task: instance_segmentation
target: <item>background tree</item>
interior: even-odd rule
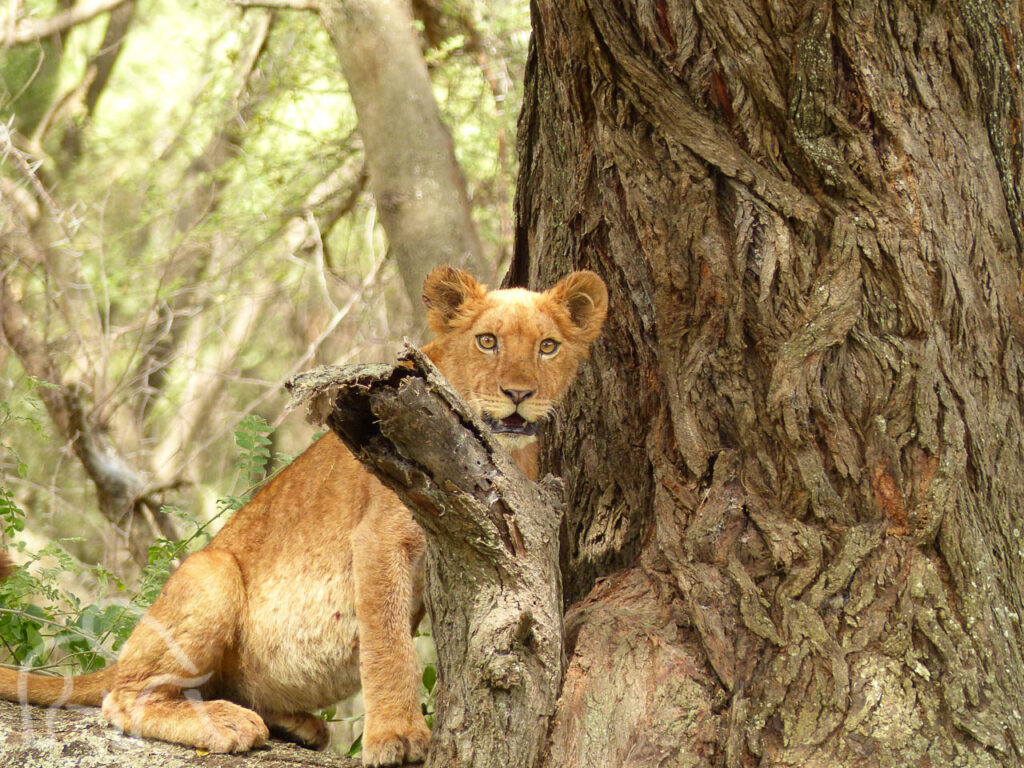
[[[610,323],[563,419],[548,435],[546,466],[566,479],[570,503],[563,531],[562,558],[569,664],[543,765],[890,766],[920,765],[1018,765],[1024,757],[1024,665],[1020,645],[1024,585],[1020,282],[1022,245],[1021,12],[1017,3],[839,2],[536,2],[520,134],[517,240],[511,280],[543,285],[575,266],[596,269],[611,287]]]
[[[449,263],[489,277],[470,211],[464,180],[455,158],[451,137],[441,118],[413,24],[412,8],[407,0],[377,0],[373,2],[324,2],[320,13],[336,51],[356,107],[372,190],[415,313],[421,321],[426,316],[419,298],[426,276],[434,266]]]
[[[32,473],[23,479],[9,460],[2,481],[29,515],[29,528],[45,537],[86,534],[68,547],[89,562],[100,559],[126,573],[144,562],[154,535],[175,537],[173,519],[159,512],[164,503],[201,509],[200,520],[215,514],[210,500],[230,490],[222,477],[234,475],[230,431],[252,410],[279,422],[284,378],[312,364],[347,358],[390,358],[401,336],[420,332],[412,315],[420,296],[406,297],[404,272],[463,255],[493,274],[507,254],[512,163],[503,139],[515,110],[506,111],[505,98],[516,99],[507,70],[523,64],[525,15],[522,5],[481,9],[468,2],[444,8],[419,3],[423,34],[417,38],[408,7],[395,22],[405,32],[403,61],[419,72],[421,111],[434,110],[431,142],[419,130],[383,137],[361,125],[327,30],[340,37],[348,18],[310,13],[198,3],[28,0],[8,4],[1,31],[0,114],[5,122],[0,141],[0,263],[8,337],[0,362],[8,387],[0,395],[13,409],[3,441]],[[384,237],[391,214],[379,216],[373,203],[395,199],[378,180],[388,176],[387,164],[371,172],[360,130],[373,136],[373,158],[410,147],[445,157],[461,225],[445,224],[443,238],[394,228],[391,244]],[[288,426],[275,437],[284,451],[298,451],[308,439],[308,428]],[[64,462],[47,442],[50,425],[86,470]],[[391,40],[372,28],[361,36],[386,59]],[[359,85],[364,113],[390,92]],[[418,250],[413,264],[411,241],[436,243],[438,251]],[[403,178],[433,171],[409,161]],[[85,490],[87,476],[97,484],[102,503]],[[427,69],[445,98],[435,104]],[[454,144],[441,119],[459,124]],[[469,202],[476,207],[480,235],[469,217]],[[33,408],[42,402],[49,411],[41,420]],[[196,54],[181,62],[182,45]]]
[[[491,278],[508,259],[514,162],[504,137],[513,129],[528,30],[524,3],[418,3],[390,20],[404,33],[402,63],[417,70],[418,104],[434,122],[380,136],[365,117],[388,92],[344,76],[332,38],[349,34],[339,3],[267,2],[267,7],[167,0],[13,0],[0,10],[0,414],[0,544],[29,566],[0,588],[0,642],[14,660],[46,665],[69,661],[88,666],[108,657],[173,562],[205,540],[256,481],[309,443],[311,430],[299,416],[284,422],[284,380],[318,363],[392,358],[404,335],[418,336],[419,286],[410,297],[405,272],[466,255]],[[450,215],[441,233],[404,232],[391,225],[386,170],[375,164],[381,155],[411,147],[447,162],[447,199],[456,188],[458,228]],[[360,37],[387,62],[392,38],[371,25]],[[433,170],[409,161],[402,179],[432,177]],[[421,220],[428,219],[407,201],[396,207]]]

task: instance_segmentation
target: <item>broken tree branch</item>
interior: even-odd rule
[[[437,647],[440,693],[428,766],[533,766],[543,743],[561,683],[563,664],[561,597],[557,547],[560,514],[554,495],[523,475],[489,432],[422,353],[407,347],[398,366],[350,366],[320,369],[289,381],[294,400],[306,402],[311,419],[328,424],[371,471],[402,498],[427,534],[427,573],[424,599],[430,612]]]

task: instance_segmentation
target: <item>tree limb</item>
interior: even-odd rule
[[[441,117],[416,33],[408,0],[321,0],[320,17],[335,49],[355,108],[369,175],[369,183],[388,240],[389,251],[398,269],[419,325],[425,324],[424,308],[418,299],[426,275],[434,265],[449,263],[485,277],[494,270],[482,257],[483,249],[473,221],[466,185],[454,154],[452,138]]]
[[[29,19],[12,27],[7,24],[0,25],[0,46],[4,47],[37,41],[49,37],[86,22],[101,14],[114,9],[130,0],[91,0],[93,1],[79,3],[67,10],[47,19]]]
[[[397,366],[353,366],[325,368],[296,377],[288,384],[295,399],[307,402],[311,418],[328,424],[371,471],[402,498],[427,534],[427,577],[424,597],[431,614],[438,655],[440,691],[429,766],[533,766],[541,748],[561,683],[563,660],[560,581],[557,555],[559,516],[553,495],[524,476],[483,425],[422,353],[408,347]]]
[[[80,86],[76,90],[84,86],[84,104],[87,121],[92,119],[99,101],[109,81],[115,65],[122,52],[128,31],[134,19],[136,6],[135,0],[128,0],[110,13],[103,39],[91,56],[85,68]],[[66,164],[77,159],[82,151],[82,126],[74,121],[68,121],[65,134],[60,141],[67,156],[60,160]],[[40,142],[44,134],[37,131],[36,140]]]

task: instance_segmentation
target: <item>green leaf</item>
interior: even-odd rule
[[[432,692],[437,680],[437,672],[434,664],[427,664],[423,670],[422,681],[424,686],[428,692]]]
[[[346,752],[347,756],[352,757],[358,756],[362,750],[362,734],[360,734],[352,743],[347,753]]]

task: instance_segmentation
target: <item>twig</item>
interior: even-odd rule
[[[42,163],[42,159],[36,158],[23,151],[16,145],[13,133],[9,124],[0,122],[0,159],[9,162],[31,187],[38,198],[49,210],[54,220],[60,228],[65,239],[70,243],[74,233],[66,226],[66,213],[52,196],[38,177],[37,172]]]
[[[320,12],[320,3],[315,0],[232,0],[233,4],[242,8],[263,8],[285,10],[291,10]]]
[[[44,20],[31,19],[11,27],[10,20],[0,32],[0,46],[5,47],[41,40],[86,22],[101,14],[113,10],[129,0],[93,0],[93,2],[79,3],[69,9]]]
[[[231,108],[222,125],[216,130],[201,154],[192,160],[183,183],[191,180],[192,186],[178,210],[194,211],[187,217],[188,225],[179,229],[181,238],[172,251],[171,257],[166,263],[157,288],[157,296],[173,266],[181,261],[182,256],[191,257],[188,248],[193,232],[207,215],[220,205],[220,184],[209,187],[196,185],[192,169],[201,169],[212,175],[233,157],[225,148],[233,143],[232,132],[237,121],[245,121],[248,108],[240,106],[240,102],[251,92],[254,74],[270,34],[273,14],[267,13],[258,18],[240,55],[239,64],[236,68],[236,86],[231,97]],[[141,360],[135,367],[125,368],[104,399],[96,401],[94,408],[98,410],[124,388],[128,379],[151,362],[147,357],[157,345],[150,344],[144,355],[140,355],[146,334],[139,334],[128,358]],[[200,189],[205,193],[212,189],[215,193],[210,195],[202,208],[196,206],[195,200]],[[158,303],[155,299],[145,320],[147,325],[158,313]],[[172,330],[168,337],[174,345],[181,336]],[[206,268],[206,262],[199,262],[201,270]]]
[[[286,382],[304,369],[313,358],[320,346],[362,299],[365,292],[374,282],[386,259],[382,257],[375,262],[373,267],[347,302],[338,310],[324,329],[308,346],[306,351],[280,379],[264,391],[262,395],[249,402],[243,410],[234,415],[227,429],[232,429],[246,416],[254,411],[264,402],[282,392]],[[195,448],[181,463],[178,470],[180,472],[195,460],[222,436],[217,433]],[[286,416],[286,411],[271,425],[276,428]]]

